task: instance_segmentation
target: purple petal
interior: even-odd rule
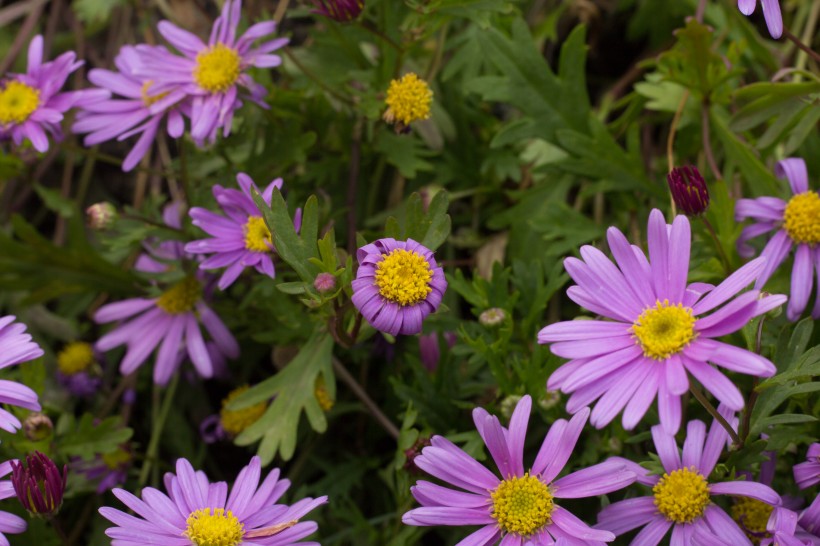
[[[669,473],[682,468],[680,456],[674,435],[667,432],[662,425],[654,425],[651,429],[653,439],[656,450],[665,471]]]
[[[798,244],[795,255],[791,278],[791,293],[787,309],[787,318],[792,321],[796,321],[805,309],[807,305],[812,288],[813,282],[814,265],[812,258],[812,252],[808,244]]]
[[[757,482],[745,481],[730,481],[710,485],[710,493],[713,495],[719,495],[723,494],[728,495],[741,496],[753,498],[770,505],[777,505],[781,503],[781,498],[771,487]]]
[[[720,537],[726,540],[731,544],[739,546],[750,545],[751,543],[744,533],[734,521],[721,508],[713,504],[709,504],[704,511],[704,517],[708,526],[716,536]]]
[[[778,39],[782,36],[783,30],[783,22],[779,4],[779,0],[761,0],[764,17],[770,34],[774,39]]]
[[[721,283],[693,307],[693,312],[697,317],[721,305],[747,286],[757,279],[767,263],[765,259],[761,257],[746,264],[732,274]]]
[[[652,269],[652,281],[656,292],[659,296],[669,294],[670,267],[669,260],[669,240],[667,230],[667,225],[662,212],[657,209],[653,209],[650,214],[647,232],[650,264]]]
[[[605,507],[598,513],[598,523],[596,527],[608,530],[616,535],[620,535],[638,527],[645,525],[657,517],[657,508],[654,503],[654,496],[644,496],[616,502]]]
[[[550,483],[563,469],[567,462],[589,417],[590,412],[589,408],[584,408],[572,417],[568,423],[564,420],[555,421],[540,448],[532,467],[532,473],[541,475],[542,482]],[[553,430],[557,427],[558,432],[553,435]]]
[[[608,338],[620,336],[628,332],[630,325],[624,323],[593,320],[573,320],[555,323],[544,327],[538,334],[538,341],[542,344],[564,341],[568,341],[591,340],[601,338]]]
[[[581,541],[603,541],[608,542],[615,539],[615,535],[608,531],[599,529],[594,529],[590,527],[567,510],[560,506],[555,505],[552,515],[552,521],[554,525],[569,535]]]
[[[809,191],[808,178],[808,173],[805,161],[801,158],[792,157],[777,162],[775,169],[775,174],[780,178],[787,178],[791,187],[793,194],[797,195]],[[765,1],[764,3],[764,15],[765,13]]]
[[[782,263],[786,258],[792,246],[792,241],[784,230],[781,229],[771,238],[761,253],[761,258],[766,258],[767,260],[764,267],[758,276],[754,286],[755,289],[761,289],[769,279],[774,272]]]
[[[553,482],[556,498],[582,498],[605,494],[621,489],[635,482],[637,477],[634,472],[629,470],[623,465],[614,460],[610,460],[572,473]]]
[[[657,546],[666,534],[674,522],[667,520],[662,516],[658,515],[637,534],[630,544],[630,546]]]
[[[702,421],[697,420],[688,422],[687,429],[687,433],[683,448],[682,466],[687,468],[692,467],[700,469],[701,457],[706,436],[706,426]]]
[[[450,526],[473,525],[483,525],[495,523],[488,510],[484,509],[457,508],[451,507],[421,507],[409,511],[402,516],[402,522],[408,525],[423,526],[432,526],[443,525]]]

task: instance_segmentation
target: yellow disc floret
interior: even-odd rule
[[[72,342],[65,346],[60,352],[57,357],[58,369],[65,375],[72,375],[86,370],[95,364],[95,360],[93,350],[91,344],[84,342]]]
[[[241,59],[236,50],[220,43],[205,49],[198,54],[196,60],[196,65],[193,71],[193,78],[197,85],[203,89],[212,93],[224,92],[234,85],[240,74]]]
[[[176,284],[161,295],[156,302],[157,306],[167,313],[172,315],[185,313],[191,311],[202,296],[202,284],[195,278],[190,276]]]
[[[244,525],[234,516],[230,510],[205,508],[197,510],[191,513],[186,520],[187,526],[184,536],[188,538],[195,546],[236,546],[242,542],[244,535]]]
[[[331,397],[324,380],[320,374],[315,381],[314,394],[321,409],[325,412],[330,411],[334,405],[334,401]]]
[[[263,218],[256,216],[250,216],[244,227],[245,239],[245,249],[255,252],[270,252],[272,243],[272,236]]]
[[[222,402],[222,408],[220,412],[220,423],[222,427],[229,435],[234,436],[238,435],[255,422],[263,415],[267,408],[267,404],[263,402],[237,410],[231,410],[227,409],[232,401],[249,389],[249,386],[245,385],[231,391]]]
[[[694,339],[697,335],[694,330],[695,319],[691,308],[685,307],[681,304],[671,305],[667,299],[662,302],[657,301],[656,306],[645,309],[632,326],[631,330],[641,346],[646,357],[658,360],[663,360],[680,351]]]
[[[375,282],[380,294],[386,299],[403,306],[413,305],[424,300],[432,290],[429,285],[433,275],[429,262],[421,255],[415,252],[402,249],[395,249],[388,254],[382,254],[383,260],[376,265]]]
[[[653,488],[654,502],[660,513],[669,520],[679,524],[690,523],[703,515],[704,511],[710,500],[708,484],[705,478],[693,467],[680,469],[663,475]]]
[[[784,228],[791,239],[796,243],[803,243],[812,245],[820,243],[820,196],[817,192],[809,191],[792,196],[785,209],[784,216]]]
[[[388,108],[384,115],[384,119],[389,123],[397,122],[405,126],[416,120],[426,119],[430,117],[430,109],[433,93],[426,82],[413,73],[409,73],[398,80],[392,80],[388,89],[385,102]]]
[[[12,80],[0,92],[0,124],[19,123],[25,122],[32,113],[36,110],[39,105],[40,99],[40,91],[20,81]]]
[[[491,492],[492,506],[491,516],[496,520],[502,532],[514,534],[525,537],[529,536],[551,522],[551,515],[555,507],[552,495],[548,486],[536,477],[525,472],[524,476],[503,480],[496,489]]]
[[[739,497],[731,508],[731,516],[739,525],[754,544],[759,544],[761,539],[769,536],[767,529],[767,524],[770,516],[773,510],[772,506],[756,499],[745,497]]]

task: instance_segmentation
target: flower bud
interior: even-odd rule
[[[675,167],[667,176],[669,186],[675,205],[685,214],[689,216],[697,216],[705,212],[708,207],[710,199],[706,183],[696,167],[692,166]]]
[[[542,397],[538,399],[538,404],[542,409],[547,410],[551,409],[559,404],[561,400],[561,395],[560,391],[546,391]]]
[[[51,436],[53,432],[53,423],[47,415],[37,412],[28,415],[23,422],[23,427],[24,433],[27,439],[34,442],[45,440]]]
[[[479,323],[486,327],[495,327],[503,323],[506,318],[506,312],[500,308],[491,308],[482,312],[479,317]]]
[[[500,413],[506,420],[510,420],[515,409],[517,405],[523,397],[519,395],[508,395],[501,401],[500,406]]]
[[[326,272],[322,272],[317,275],[315,279],[313,284],[314,288],[322,294],[326,294],[333,291],[336,287],[336,279],[334,275]]]
[[[413,446],[405,451],[406,461],[404,467],[404,469],[411,473],[419,473],[420,469],[416,466],[414,461],[422,452],[423,448],[431,445],[431,440],[427,437],[420,437],[414,442]]]
[[[364,7],[364,0],[312,0],[317,9],[314,13],[330,18],[338,22],[348,22],[357,18],[360,14]]]
[[[12,461],[12,484],[18,499],[26,510],[33,515],[50,517],[56,514],[61,506],[66,486],[67,472],[67,466],[63,467],[62,474],[53,461],[42,453],[37,451],[27,456],[25,464],[18,461]]]
[[[102,202],[91,205],[86,209],[87,223],[89,227],[95,230],[102,230],[108,228],[114,221],[117,217],[117,210],[111,203],[105,202]]]

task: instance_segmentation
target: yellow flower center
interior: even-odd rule
[[[230,510],[205,508],[192,512],[186,520],[187,528],[184,534],[195,546],[236,546],[242,542],[244,535],[244,525],[234,516]]]
[[[250,216],[244,227],[245,237],[245,245],[246,249],[255,252],[271,252],[272,236],[263,218],[256,216]]]
[[[156,95],[149,96],[148,93],[149,88],[153,85],[153,81],[149,80],[143,83],[141,89],[141,97],[145,107],[149,107],[166,96],[169,92],[160,93]]]
[[[388,108],[384,115],[384,119],[389,123],[398,122],[405,126],[416,120],[430,118],[430,109],[433,93],[426,82],[413,73],[409,73],[398,80],[392,80],[388,89],[385,102]]]
[[[669,520],[679,524],[692,522],[703,515],[704,511],[710,500],[708,484],[705,478],[692,467],[680,469],[663,475],[653,489],[655,499],[654,503],[661,514]]]
[[[637,339],[643,350],[644,356],[658,360],[663,360],[680,351],[694,339],[697,335],[694,330],[695,319],[691,308],[685,307],[681,304],[671,305],[666,298],[663,302],[657,301],[656,306],[645,309],[632,326],[631,331]]]
[[[412,305],[424,300],[432,290],[429,286],[433,273],[427,260],[421,255],[415,252],[402,249],[396,249],[387,254],[383,254],[383,260],[376,265],[375,283],[380,293],[385,299],[403,306]]]
[[[131,453],[124,449],[119,448],[112,452],[104,454],[101,457],[103,462],[109,469],[114,470],[118,469],[122,466],[130,462],[132,458]]]
[[[169,314],[175,315],[190,312],[202,296],[202,286],[198,280],[192,276],[186,278],[175,285],[162,294],[156,302],[157,306]]]
[[[193,72],[194,81],[203,89],[212,93],[227,91],[236,81],[240,74],[241,59],[236,50],[220,43],[205,49],[198,54],[196,60],[196,66]]]
[[[796,243],[816,244],[820,242],[820,196],[817,192],[809,191],[794,196],[789,200],[784,213],[784,228],[791,239]]]
[[[222,408],[220,412],[220,423],[222,427],[229,435],[234,436],[238,435],[255,422],[263,415],[267,408],[267,404],[263,402],[238,410],[232,410],[226,409],[232,401],[249,389],[249,386],[245,385],[231,391],[222,402]]]
[[[526,473],[522,476],[503,480],[495,490],[490,493],[493,505],[491,515],[497,522],[503,532],[510,533],[525,537],[531,535],[545,525],[551,523],[551,514],[555,507],[552,495],[547,485],[537,478]]]
[[[81,342],[72,342],[65,346],[58,355],[57,360],[58,368],[64,375],[72,375],[86,370],[94,364],[95,360],[92,347],[89,343]]]
[[[0,90],[0,124],[19,123],[23,123],[36,110],[39,105],[40,99],[40,94],[39,90],[19,81],[13,80],[8,83],[4,89]]]
[[[314,394],[321,409],[325,412],[330,411],[334,405],[334,401],[331,397],[326,387],[325,382],[321,375],[315,380]]]
[[[765,538],[770,535],[766,530],[766,525],[769,521],[769,518],[772,514],[773,506],[757,499],[752,499],[748,497],[738,497],[732,507],[732,517],[753,543],[760,544],[760,539]]]

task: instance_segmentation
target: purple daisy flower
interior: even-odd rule
[[[749,481],[731,481],[710,484],[707,480],[727,443],[728,433],[717,421],[713,421],[707,435],[706,426],[701,420],[689,421],[681,458],[674,435],[670,434],[660,425],[653,426],[651,431],[658,456],[665,472],[662,476],[649,475],[649,471],[630,461],[619,459],[638,475],[637,482],[652,487],[653,494],[616,502],[604,508],[599,514],[596,528],[607,529],[618,536],[638,527],[644,527],[630,543],[634,546],[656,546],[672,527],[671,546],[691,545],[694,532],[699,529],[704,536],[713,535],[727,540],[735,546],[752,545],[743,531],[722,508],[712,502],[711,497],[715,495],[729,495],[752,498],[773,505],[781,504],[780,496],[767,485]],[[722,405],[719,410],[728,421],[733,421],[732,412]]]
[[[620,231],[613,227],[607,231],[609,245],[615,259],[615,265],[599,250],[591,246],[581,247],[581,260],[572,257],[565,260],[565,269],[577,284],[568,289],[567,294],[574,302],[609,320],[575,320],[556,323],[543,328],[538,335],[539,344],[550,343],[552,353],[570,360],[550,376],[546,389],[572,393],[566,408],[571,414],[599,399],[589,421],[601,429],[623,411],[623,426],[629,430],[636,426],[657,396],[661,423],[670,434],[678,431],[681,421],[681,397],[689,388],[688,372],[720,401],[734,410],[742,410],[744,399],[738,388],[709,363],[737,372],[763,377],[773,376],[777,370],[770,361],[754,353],[713,339],[739,330],[753,318],[782,304],[787,299],[780,295],[763,297],[757,289],[731,298],[758,277],[767,262],[760,258],[745,265],[717,286],[698,282],[687,285],[691,239],[689,219],[680,214],[669,227],[661,212],[655,208],[650,215],[648,229],[649,261],[639,248],[631,245]]]
[[[164,480],[167,495],[154,488],[148,487],[142,490],[142,500],[122,489],[114,489],[113,494],[137,515],[133,516],[114,508],[103,507],[98,511],[117,526],[106,529],[106,535],[113,539],[112,544],[126,546],[156,545],[175,546],[233,545],[286,546],[293,544],[320,546],[315,542],[298,542],[317,530],[317,523],[310,521],[298,521],[313,509],[327,502],[327,497],[305,498],[289,506],[276,503],[289,487],[291,482],[279,478],[279,469],[272,470],[260,485],[261,465],[259,457],[253,457],[249,465],[241,470],[229,494],[227,484],[223,482],[210,483],[203,471],[195,471],[187,459],[178,459],[175,474],[167,473]]]
[[[273,278],[275,274],[273,259],[274,250],[271,238],[271,234],[251,196],[251,188],[258,190],[252,179],[246,173],[239,173],[236,178],[241,190],[226,188],[216,184],[213,188],[213,194],[226,216],[219,215],[201,207],[194,207],[189,212],[194,224],[213,237],[199,240],[185,244],[184,251],[193,254],[212,254],[199,265],[203,271],[228,267],[219,280],[218,287],[222,290],[227,289],[238,277],[246,267],[254,267],[258,272]],[[270,205],[273,189],[282,189],[282,178],[271,181],[261,194],[265,202]],[[300,211],[296,212],[294,222],[297,232],[300,227]]]
[[[394,335],[409,335],[421,333],[424,318],[437,309],[447,288],[447,283],[442,268],[438,266],[433,256],[434,252],[413,240],[400,241],[390,238],[383,238],[357,249],[358,270],[356,278],[352,283],[353,294],[352,301],[363,316],[375,329]]]
[[[804,489],[813,485],[820,483],[820,443],[814,443],[809,446],[807,454],[806,461],[798,464],[793,467],[795,481],[800,489]]]
[[[509,429],[504,428],[496,417],[477,407],[473,412],[474,423],[501,474],[500,478],[445,438],[435,435],[413,463],[420,469],[465,491],[451,489],[425,481],[419,481],[410,490],[422,507],[404,513],[402,520],[405,524],[420,526],[448,525],[452,526],[479,525],[483,527],[458,544],[484,546],[500,542],[505,546],[568,544],[600,545],[616,538],[611,532],[591,528],[566,509],[556,504],[556,499],[574,499],[596,496],[620,489],[634,482],[637,476],[621,462],[611,460],[555,479],[564,468],[574,448],[589,415],[589,410],[579,412],[568,422],[560,418],[553,423],[530,469],[525,471],[523,453],[532,400],[530,396],[524,396],[517,405],[511,417]]]
[[[84,140],[85,146],[92,146],[114,138],[123,140],[139,133],[139,139],[124,160],[122,167],[126,172],[134,168],[150,148],[155,139],[163,118],[167,115],[167,133],[173,138],[180,138],[184,131],[184,122],[181,110],[185,110],[185,104],[175,108],[168,108],[159,112],[152,112],[151,107],[168,93],[154,93],[152,81],[136,75],[140,63],[138,51],[132,46],[123,46],[114,61],[119,73],[101,69],[94,69],[89,72],[88,79],[96,85],[124,98],[114,98],[85,105],[83,110],[79,113],[72,129],[75,133],[88,133]],[[155,47],[158,51],[170,55],[164,47]]]
[[[797,527],[798,514],[785,508],[774,508],[766,527],[768,536],[753,542],[762,546],[812,546],[812,542],[803,540]],[[702,527],[697,527],[692,534],[692,546],[738,546],[734,541],[716,536]]]
[[[779,0],[760,0],[762,7],[764,17],[770,34],[774,39],[779,39],[783,32],[783,24],[781,12],[779,4]],[[738,0],[738,8],[744,15],[748,16],[752,14],[755,10],[758,0]]]
[[[33,38],[29,45],[27,70],[25,74],[8,74],[4,81],[0,81],[0,138],[11,138],[18,147],[27,138],[38,152],[46,152],[49,147],[47,132],[57,141],[62,140],[62,130],[60,124],[66,111],[75,106],[84,107],[96,101],[105,99],[110,95],[105,90],[85,90],[59,93],[69,75],[82,65],[84,61],[75,61],[76,57],[75,52],[66,52],[53,61],[43,63],[43,38],[39,35]]]
[[[102,494],[117,486],[124,484],[127,478],[128,472],[133,462],[133,455],[130,445],[124,444],[113,451],[105,454],[97,454],[94,459],[87,461],[76,459],[71,462],[72,471],[82,473],[89,481],[98,481],[96,492]]]
[[[807,306],[812,289],[813,277],[816,272],[820,288],[820,194],[809,189],[807,168],[803,158],[788,158],[777,163],[775,172],[778,177],[788,179],[793,195],[788,202],[775,197],[762,197],[754,199],[738,199],[735,210],[735,217],[738,222],[751,217],[756,222],[744,228],[737,242],[738,253],[744,257],[754,256],[754,249],[745,243],[750,239],[771,231],[776,232],[763,249],[760,256],[768,259],[765,267],[756,281],[755,288],[762,288],[776,270],[788,256],[792,247],[797,246],[791,278],[791,292],[786,316],[793,321],[798,319]],[[813,319],[820,319],[820,290],[819,288],[812,314]]]
[[[4,511],[0,511],[0,546],[9,546],[9,542],[4,534],[18,534],[24,532],[27,528],[27,524],[25,520],[19,516]],[[0,481],[0,500],[16,497],[16,494],[13,483],[9,480]],[[17,460],[0,463],[0,478],[7,476],[12,473],[12,462],[17,463]]]
[[[267,92],[266,88],[252,79],[246,72],[249,67],[268,68],[279,66],[282,61],[280,56],[271,53],[287,44],[288,38],[270,40],[252,48],[254,42],[273,33],[277,26],[273,20],[253,24],[242,36],[236,37],[241,14],[241,0],[227,0],[220,16],[216,19],[207,45],[197,36],[166,21],[159,22],[158,31],[182,56],[173,54],[165,49],[141,45],[136,47],[141,59],[136,75],[154,82],[156,95],[168,93],[150,107],[151,114],[156,114],[185,99],[191,98],[191,137],[198,143],[215,140],[220,127],[224,137],[230,133],[234,110],[243,104],[239,97],[238,85],[249,90],[244,97],[267,109],[263,100]]]
[[[41,357],[44,353],[37,343],[33,342],[31,336],[25,332],[27,327],[21,323],[13,323],[16,317],[11,315],[0,318],[0,369],[26,362]],[[41,409],[36,392],[27,386],[10,380],[0,380],[0,403],[11,405],[34,411],[40,411]],[[0,408],[0,428],[13,434],[23,426],[18,418],[4,408]]]

